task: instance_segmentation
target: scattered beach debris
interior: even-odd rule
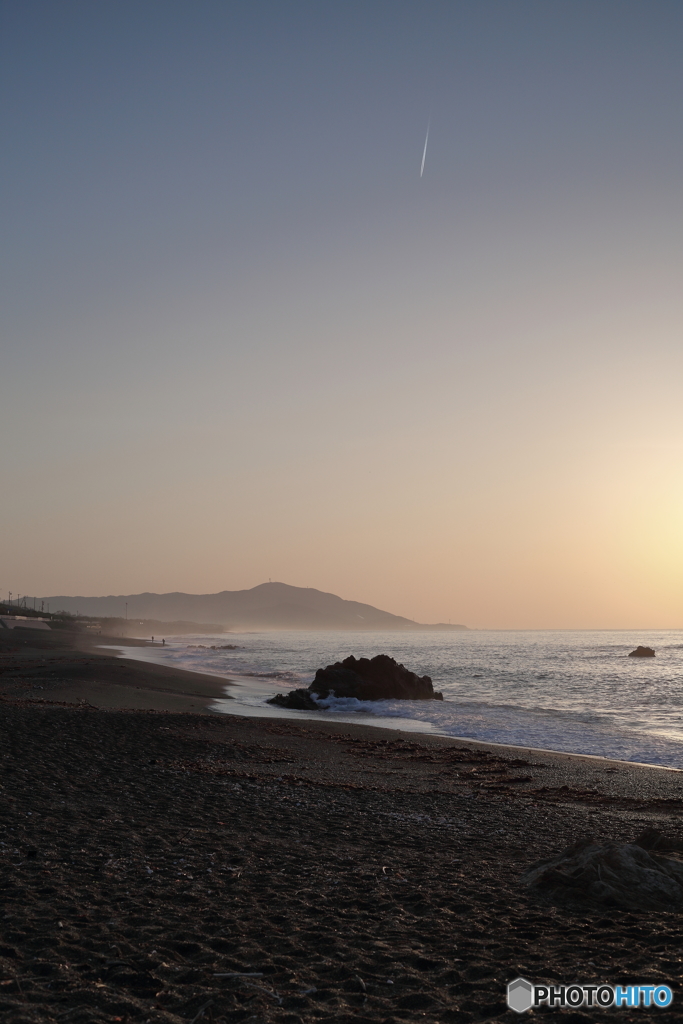
[[[295,690],[286,695],[278,694],[267,702],[291,709],[310,710],[319,708],[314,699],[322,699],[332,696],[339,698],[352,698],[365,701],[393,699],[408,700],[443,700],[442,694],[434,691],[430,676],[420,677],[386,655],[378,655],[372,659],[364,658],[357,659],[352,656],[317,671],[314,680],[308,688]]]
[[[636,649],[630,652],[628,656],[631,657],[655,657],[655,650],[649,647],[639,645]]]
[[[576,899],[629,910],[671,909],[683,906],[683,860],[653,851],[683,852],[683,843],[668,839],[653,829],[647,829],[631,845],[583,839],[554,857],[538,862],[521,877],[530,888],[541,891],[556,900]]]

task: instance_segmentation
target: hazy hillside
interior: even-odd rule
[[[358,602],[350,601],[310,588],[299,588],[280,583],[266,583],[248,590],[201,595],[179,593],[159,594],[150,593],[101,597],[84,597],[52,596],[38,599],[49,603],[51,611],[64,611],[91,616],[124,616],[127,608],[128,618],[156,619],[162,621],[185,620],[222,623],[227,628],[284,629],[365,629],[372,630],[433,628],[444,629],[463,629],[467,627],[440,624],[426,627],[413,621]]]

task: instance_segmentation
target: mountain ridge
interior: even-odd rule
[[[309,588],[294,587],[286,584],[268,582],[247,590],[218,592],[214,594],[188,594],[181,592],[158,594],[147,592],[139,594],[94,597],[57,595],[38,599],[50,604],[51,610],[97,617],[123,617],[127,613],[128,619],[138,618],[165,621],[183,620],[222,623],[226,629],[304,629],[405,630],[426,629],[465,630],[467,626],[446,624],[422,624],[363,603],[342,599],[336,595]]]

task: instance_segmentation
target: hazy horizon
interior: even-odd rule
[[[88,3],[84,0],[10,0],[0,7],[0,81],[2,85],[2,302],[0,594],[212,593],[250,588],[271,579],[336,595],[421,622],[456,622],[491,629],[662,629],[683,627],[683,293],[681,289],[683,132],[682,6],[665,0],[520,0],[516,3],[299,0]]]
[[[44,605],[43,611],[53,614],[60,611],[79,615],[85,618],[122,618],[127,616],[133,621],[138,618],[148,621],[169,622],[183,621],[188,622],[194,621],[203,626],[211,615],[209,611],[200,618],[186,609],[181,614],[174,612],[164,617],[126,607],[125,602],[136,598],[161,597],[213,598],[228,594],[245,594],[268,585],[291,587],[283,581],[268,581],[247,589],[236,591],[224,589],[210,594],[195,594],[179,591],[173,591],[162,594],[151,591],[143,591],[133,594],[125,594],[24,596],[30,610],[41,610],[41,601]],[[549,632],[575,632],[579,631],[610,632],[632,632],[637,629],[650,630],[669,629],[675,632],[683,627],[678,626],[668,627],[646,626],[635,624],[618,627],[579,627],[571,626],[531,627],[469,626],[465,623],[446,622],[432,623],[410,620],[416,626],[431,627],[435,625],[444,625],[459,629],[500,632]],[[88,607],[87,603],[92,601],[107,602],[122,602],[117,612],[110,608],[100,611]],[[290,629],[308,629],[321,627],[258,626],[259,631],[279,631]],[[313,588],[296,588],[314,591],[324,597],[338,597],[343,601],[356,603],[352,597],[343,597]],[[395,615],[389,607],[375,610]],[[381,626],[364,627],[364,630],[382,630]],[[58,602],[67,600],[69,607],[62,607]],[[392,626],[389,631],[400,631],[401,626]],[[330,627],[324,629],[347,629],[351,627]],[[76,602],[85,602],[83,608],[77,607]],[[6,603],[0,596],[0,604]],[[16,609],[19,615],[22,606]]]

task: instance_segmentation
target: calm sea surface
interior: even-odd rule
[[[513,631],[373,633],[285,631],[168,638],[166,649],[125,649],[124,654],[220,676],[232,681],[226,690],[234,699],[217,701],[213,710],[228,713],[342,720],[486,741],[596,755],[683,768],[683,631]],[[368,657],[385,652],[414,672],[431,676],[436,690],[442,690],[445,702],[329,700],[321,703],[320,712],[289,712],[265,704],[268,696],[311,683],[317,668],[351,655]],[[656,649],[655,659],[634,659],[626,655],[640,643]],[[210,650],[229,643],[239,645],[239,650]]]

